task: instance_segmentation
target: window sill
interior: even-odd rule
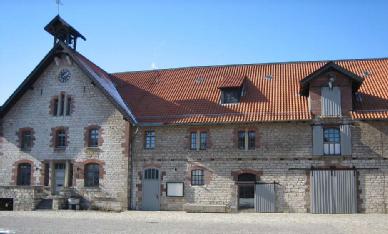
[[[31,148],[27,148],[29,149],[20,149],[20,151],[27,153],[31,152]]]
[[[55,149],[54,147],[54,152],[62,152],[66,151],[66,147],[56,147]]]

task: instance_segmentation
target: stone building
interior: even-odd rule
[[[75,50],[77,38],[86,39],[57,15],[45,28],[54,38],[54,46],[27,78],[1,108],[0,155],[0,208],[5,209],[11,205],[17,210],[31,210],[44,207],[65,208],[79,198],[81,208],[109,210],[184,210],[194,212],[232,212],[236,211],[338,213],[386,213],[388,208],[388,124],[388,90],[384,83],[388,80],[388,58],[371,59],[301,62],[193,67],[117,73],[109,74]]]

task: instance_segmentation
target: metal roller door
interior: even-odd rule
[[[275,212],[275,185],[276,184],[273,183],[269,184],[256,184],[255,187],[255,196],[254,203],[255,211],[258,212]]]
[[[311,188],[311,213],[357,213],[357,195],[355,174],[355,170],[313,170],[311,173],[310,182]]]

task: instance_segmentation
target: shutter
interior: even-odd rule
[[[341,110],[341,95],[340,88],[338,87],[334,87],[331,89],[327,87],[322,87],[321,90],[321,109],[322,107],[321,114],[323,116],[340,116],[342,115]]]
[[[323,131],[322,126],[318,125],[314,125],[316,126],[313,126],[313,155],[323,155]]]
[[[341,155],[351,155],[352,153],[351,135],[351,129],[350,125],[346,124],[347,125],[341,125],[340,128],[341,140],[340,138],[341,144]]]

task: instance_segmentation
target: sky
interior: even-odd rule
[[[388,1],[382,0],[321,0],[267,0],[184,0],[135,1],[125,0],[61,0],[59,15],[86,37],[86,41],[78,40],[77,50],[108,72],[117,72],[191,66],[301,61],[388,57]],[[43,58],[53,46],[53,37],[42,29],[58,12],[55,0],[0,0],[0,105],[2,105]]]

